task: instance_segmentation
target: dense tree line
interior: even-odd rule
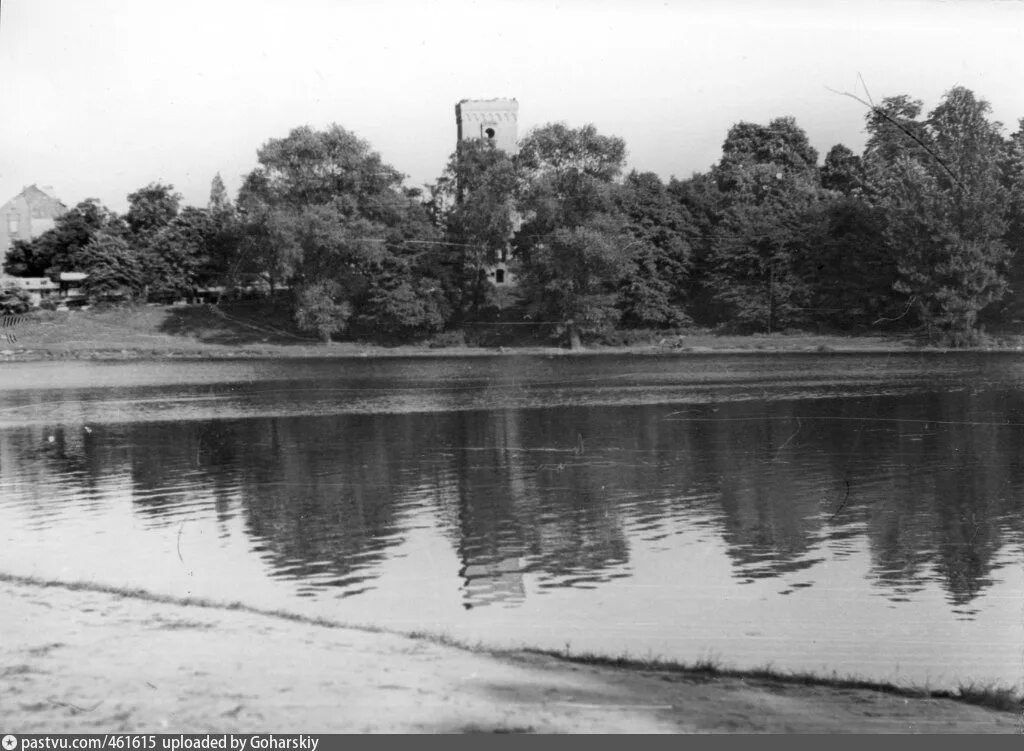
[[[867,143],[861,155],[838,143],[821,159],[794,118],[780,117],[764,125],[740,121],[728,131],[719,161],[705,172],[665,182],[654,173],[625,172],[626,144],[589,126],[544,125],[527,134],[513,155],[482,141],[461,142],[440,177],[425,192],[404,187],[402,175],[366,143],[337,124],[321,132],[304,126],[263,145],[233,204],[217,176],[207,208],[182,207],[173,186],[153,183],[128,196],[129,210],[120,217],[92,199],[79,203],[36,240],[16,243],[7,261],[8,272],[29,277],[84,270],[86,293],[95,300],[198,298],[202,289],[234,290],[258,279],[268,290],[286,289],[297,325],[328,340],[335,335],[411,340],[495,317],[498,299],[489,269],[507,261],[516,276],[510,312],[574,344],[617,327],[674,328],[693,324],[740,332],[901,330],[953,345],[977,343],[985,327],[1013,322],[1024,285],[1024,124],[1009,137],[990,117],[990,106],[967,89],[956,86],[925,116],[922,103],[908,96],[889,97],[866,112]]]

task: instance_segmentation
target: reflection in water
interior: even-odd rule
[[[659,623],[668,638],[681,627],[669,592],[718,593],[727,600],[758,582],[775,583],[760,599],[819,598],[827,619],[830,599],[883,596],[894,605],[924,603],[935,586],[944,593],[947,617],[967,622],[979,616],[979,600],[1008,567],[1020,568],[1024,525],[1024,399],[1018,391],[966,391],[863,398],[724,402],[690,405],[593,406],[288,417],[12,428],[0,432],[0,517],[12,541],[23,535],[45,538],[58,521],[129,512],[142,529],[126,524],[122,535],[177,535],[177,556],[186,521],[228,541],[237,521],[248,546],[273,578],[293,583],[293,596],[355,598],[384,585],[394,568],[435,529],[446,539],[459,564],[450,569],[436,555],[424,557],[422,576],[452,581],[462,610],[532,608],[533,617],[558,626],[560,617],[600,620],[617,582],[650,589],[649,612],[632,613],[639,631]],[[402,594],[406,610],[429,609],[431,594],[410,579]],[[708,556],[710,540],[723,547],[730,563],[727,579],[718,579]],[[868,550],[869,565],[853,583],[839,563]],[[612,654],[629,650],[633,636],[615,633],[626,641],[605,645]],[[221,583],[226,597],[234,595],[229,566]],[[1020,602],[985,603],[1017,613]],[[759,665],[775,657],[766,646]],[[845,615],[836,608],[837,629]]]
[[[864,534],[871,544],[873,584],[900,598],[932,580],[942,583],[952,604],[965,607],[990,583],[997,552],[1024,531],[1024,413],[1024,399],[1015,393],[875,398],[867,410],[861,400],[725,404],[676,410],[660,406],[284,418],[182,423],[153,423],[97,428],[22,429],[0,434],[5,496],[42,523],[53,513],[75,513],[54,505],[55,498],[87,510],[112,483],[128,483],[135,512],[156,526],[169,525],[197,496],[207,500],[221,523],[233,516],[237,498],[247,531],[277,575],[355,595],[370,583],[389,550],[402,543],[417,509],[430,503],[441,516],[461,562],[467,606],[525,597],[522,573],[535,573],[541,591],[554,587],[590,587],[629,574],[630,540],[657,541],[692,526],[712,526],[727,544],[737,581],[768,578],[812,569],[822,561],[821,550]]]

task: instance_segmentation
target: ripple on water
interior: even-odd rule
[[[7,571],[138,586],[172,594],[188,593],[350,621],[414,628],[424,624],[470,641],[574,648],[615,654],[648,652],[688,661],[713,652],[730,664],[850,672],[881,678],[992,678],[1019,683],[1024,542],[1024,404],[1021,368],[1006,361],[978,363],[908,359],[872,365],[828,358],[833,376],[803,372],[813,361],[757,357],[743,359],[488,361],[459,364],[425,361],[362,365],[268,366],[269,381],[258,380],[258,366],[197,371],[180,383],[116,384],[102,390],[69,380],[54,391],[0,387],[0,562]],[[998,387],[957,389],[963,377]]]

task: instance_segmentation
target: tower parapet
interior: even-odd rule
[[[518,122],[518,103],[516,99],[498,98],[494,99],[480,100],[463,99],[455,105],[458,140],[479,139],[492,140],[496,147],[510,154],[516,153],[518,148],[517,126]]]

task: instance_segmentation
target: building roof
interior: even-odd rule
[[[53,186],[48,185],[40,186],[34,184],[29,187],[35,188],[49,197],[55,200],[60,201],[59,197],[56,194]]]
[[[8,277],[7,281],[28,291],[35,291],[56,290],[60,286],[47,277]]]
[[[19,198],[24,198],[29,205],[47,204],[51,205],[56,204],[63,209],[67,209],[66,205],[56,196],[52,186],[44,186],[40,187],[36,183],[28,186],[23,187],[22,191],[4,204],[5,205],[12,203]]]
[[[500,97],[495,98],[482,99],[476,98],[468,98],[460,100],[457,104],[472,103],[502,102],[517,102],[516,98]]]

